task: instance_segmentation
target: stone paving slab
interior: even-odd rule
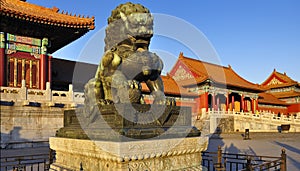
[[[219,144],[222,148],[223,152],[238,153],[266,156],[276,156],[280,157],[281,151],[283,148],[286,150],[287,158],[287,167],[288,171],[296,171],[300,170],[300,133],[250,133],[250,140],[244,140],[243,133],[222,134],[218,135],[216,134],[210,137],[209,143],[207,151],[217,151]]]

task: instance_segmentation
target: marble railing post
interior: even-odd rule
[[[217,124],[217,119],[214,115],[210,115],[210,133],[214,133],[218,125]]]
[[[73,102],[74,101],[74,97],[73,86],[72,84],[69,84],[69,91],[68,92],[69,100]]]
[[[27,100],[27,95],[28,93],[25,80],[22,80],[21,85],[21,87],[19,91],[19,96],[21,96],[17,99],[20,100]]]
[[[46,85],[45,95],[45,99],[48,101],[52,101],[52,93],[51,89],[50,82],[47,82]]]
[[[291,121],[294,125],[295,121],[295,120],[293,116],[289,116],[291,117]]]

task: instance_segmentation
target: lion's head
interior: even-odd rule
[[[123,44],[130,46],[132,46],[132,50],[134,51],[140,48],[147,50],[150,43],[150,40],[153,35],[153,18],[149,10],[143,6],[139,4],[135,4],[128,2],[129,3],[122,4],[117,7],[112,11],[111,15],[108,19],[108,25],[106,29],[105,45],[106,43],[105,51],[109,50]]]

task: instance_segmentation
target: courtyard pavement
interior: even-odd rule
[[[216,134],[210,137],[209,143],[207,151],[213,152],[217,151],[219,144],[222,148],[223,152],[234,153],[240,153],[253,155],[270,156],[280,157],[282,148],[286,149],[287,158],[287,171],[300,171],[300,133],[250,133],[250,140],[243,140],[244,133],[236,133],[226,134],[224,133],[220,134]]]
[[[288,171],[300,171],[300,133],[250,133],[250,140],[243,140],[243,133],[220,134],[216,134],[210,137],[209,143],[207,151],[213,152],[217,151],[219,144],[222,148],[223,152],[237,153],[266,156],[271,156],[280,157],[282,148],[286,149],[287,159],[287,165]],[[49,151],[49,147],[38,147],[40,148],[28,149],[1,149],[1,158],[22,155],[47,154]]]

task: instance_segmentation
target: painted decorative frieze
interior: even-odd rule
[[[30,52],[28,53],[40,54],[41,52],[41,39],[38,39],[29,37],[19,36],[8,33],[7,34],[7,39],[8,43],[6,43],[6,49],[8,50],[15,51]]]
[[[41,39],[38,39],[29,37],[19,36],[7,33],[7,40],[10,41],[17,42],[21,43],[26,44],[37,46],[41,46]]]
[[[179,66],[174,75],[173,78],[175,81],[179,81],[193,78],[193,76],[181,66]]]
[[[275,77],[267,84],[268,86],[273,85],[283,84],[283,82],[282,82],[276,78]]]
[[[19,43],[8,43],[7,45],[7,49],[26,52],[32,53],[36,53],[39,54],[40,52],[40,47],[30,45]]]

